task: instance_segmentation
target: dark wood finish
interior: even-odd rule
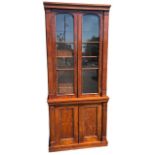
[[[100,146],[105,146],[108,144],[106,135],[107,123],[107,105],[109,98],[106,93],[107,87],[107,70],[108,28],[108,22],[110,5],[83,4],[71,3],[66,3],[44,2],[45,13],[46,21],[46,31],[48,74],[48,92],[49,118],[50,134],[49,145],[49,151],[56,151],[72,149],[91,147]],[[57,14],[64,14],[70,14],[73,18],[73,30],[74,37],[73,41],[59,40],[56,41],[56,22],[57,22],[56,18]],[[95,15],[99,17],[99,40],[97,41],[92,39],[88,40],[82,42],[82,19],[85,14],[90,14]],[[58,78],[57,71],[63,71],[63,73],[73,71],[74,73],[73,82],[73,93],[63,94],[58,94],[57,90],[58,88],[58,84],[57,82]],[[92,71],[97,70],[96,72],[98,80],[97,86],[94,93],[83,93],[82,90],[83,86],[82,83],[82,70]],[[71,42],[74,46],[73,48],[74,56],[74,60],[73,65],[69,68],[64,67],[58,68],[57,65],[58,58],[64,60],[73,58],[71,52],[66,48],[61,49],[58,55],[57,47],[56,43],[63,44],[59,47],[63,47],[64,42],[67,47],[73,49],[69,45]],[[82,55],[82,43],[90,44],[86,46],[88,46],[97,43],[99,44],[98,50],[99,54],[98,56],[94,55]],[[94,59],[98,58],[98,65],[93,67],[84,65],[82,69],[82,58],[87,59]],[[72,83],[61,83],[60,87],[63,87],[62,92],[71,92]],[[64,18],[64,25],[68,25],[66,24]],[[64,29],[64,37],[66,31]]]

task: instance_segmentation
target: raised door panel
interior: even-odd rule
[[[54,139],[54,145],[65,145],[69,144],[78,143],[78,107],[76,106],[69,106],[63,107],[65,106],[61,106],[54,108],[53,113],[53,114],[50,115],[54,117],[54,119],[50,119],[54,121],[52,122],[51,123],[51,127],[53,123],[53,128],[51,128],[51,136],[54,136],[50,138],[53,139]]]
[[[101,105],[99,104],[95,104],[91,105],[83,105],[79,106],[79,141],[82,142],[90,142],[101,141],[101,113],[102,115],[101,109]]]

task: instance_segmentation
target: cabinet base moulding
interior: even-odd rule
[[[81,143],[77,144],[76,142],[76,144],[66,145],[61,145],[53,146],[49,146],[49,152],[59,151],[68,150],[79,149],[83,148],[96,147],[100,147],[107,146],[108,145],[108,141],[107,140],[103,140],[105,141],[90,143]]]

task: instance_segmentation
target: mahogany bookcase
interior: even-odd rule
[[[107,86],[107,58],[108,36],[108,22],[110,5],[66,3],[44,2],[46,25],[47,58],[48,60],[48,95],[49,117],[50,134],[49,143],[49,151],[54,151],[99,146],[106,146],[107,144],[106,132],[107,120],[107,103],[109,98],[106,94]]]

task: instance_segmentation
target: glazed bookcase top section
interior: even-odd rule
[[[98,10],[109,11],[109,10],[111,6],[112,5],[106,4],[86,4],[82,3],[84,4],[80,3],[82,4],[78,3],[70,3],[54,2],[44,2],[44,8],[47,9],[70,9],[85,10]]]

